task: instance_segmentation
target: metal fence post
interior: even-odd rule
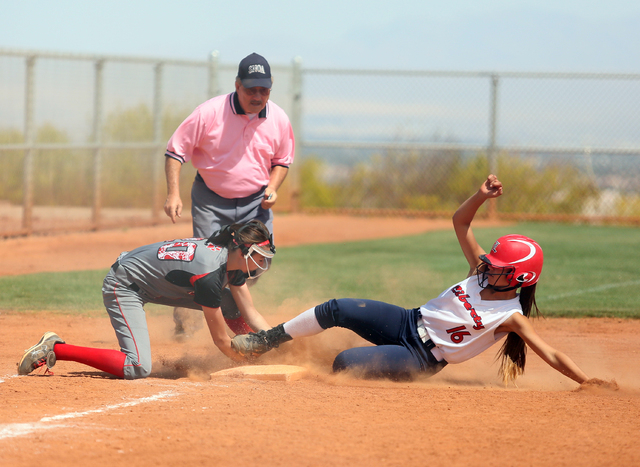
[[[154,96],[153,113],[154,117],[153,136],[153,142],[156,147],[153,151],[152,174],[152,191],[153,195],[152,204],[152,219],[153,223],[158,223],[162,203],[161,190],[163,153],[164,154],[162,143],[162,114],[163,110],[162,93],[163,68],[163,62],[158,62],[154,68]]]
[[[94,97],[93,120],[93,142],[96,145],[93,151],[93,195],[92,218],[92,224],[94,229],[98,229],[101,221],[102,193],[101,195],[102,169],[102,125],[103,91],[103,78],[104,60],[97,60],[94,65],[95,70],[94,83]]]
[[[426,175],[452,151],[468,154],[484,154],[487,170],[504,178],[503,158],[517,155],[522,164],[535,163],[536,170],[559,167],[570,178],[572,168],[581,171],[570,191],[552,184],[544,193],[549,202],[523,210],[514,202],[514,212],[506,212],[503,199],[491,200],[481,214],[491,218],[640,224],[639,190],[640,144],[632,122],[640,84],[640,73],[587,73],[470,71],[321,69],[305,68],[297,56],[284,68],[290,82],[282,90],[296,141],[298,160],[292,165],[277,209],[294,211],[311,206],[302,206],[303,158],[313,149],[327,159],[327,171],[338,171],[344,178],[319,181],[328,185],[348,183],[353,175],[342,169],[366,160],[365,155],[389,150],[433,152],[433,161],[426,161],[422,169]],[[168,79],[173,66],[195,68],[199,85],[187,99],[196,99],[198,93],[212,98],[224,91],[223,77],[234,72],[235,65],[219,61],[219,51],[208,52],[205,60],[185,60],[156,57],[109,56],[6,49],[0,47],[0,66],[8,69],[0,78],[5,95],[18,87],[24,93],[1,102],[2,119],[9,118],[10,128],[0,128],[1,206],[18,203],[18,214],[8,222],[0,222],[0,234],[23,235],[74,228],[104,228],[112,225],[103,204],[109,203],[105,182],[108,156],[129,152],[154,159],[134,182],[146,187],[146,211],[127,213],[124,222],[133,225],[157,223],[164,200],[163,156],[166,115],[163,110],[181,84]],[[360,116],[370,116],[369,101],[356,96],[348,115],[336,115],[337,109],[331,109],[331,97],[310,101],[305,79],[328,74],[342,90],[357,84],[361,76],[373,74],[391,79],[431,80],[467,78],[488,93],[488,109],[462,96],[462,115],[438,123],[425,116],[427,125],[442,125],[465,134],[459,142],[432,141],[417,132],[414,141],[396,141],[387,129],[380,132],[362,118],[352,130],[349,123]],[[114,142],[107,136],[107,86],[121,93],[128,87],[112,81],[107,65],[123,63],[123,72],[139,75],[147,87],[156,85],[152,93],[153,135],[138,136],[115,124]],[[347,212],[384,212],[389,214],[439,216],[442,212],[428,210],[433,204],[430,192],[407,201],[387,199],[376,191],[376,201],[330,192],[339,207],[318,209]],[[79,113],[89,112],[89,133],[82,141],[42,140],[42,114]],[[502,81],[523,87],[519,97],[535,98],[542,79],[559,98],[532,109],[527,122],[516,120],[500,127],[500,119],[518,112],[518,102],[512,99],[512,92],[500,96]],[[74,172],[83,177],[85,164],[77,164],[60,175],[42,173],[49,151],[77,152],[89,165],[89,200],[82,198],[83,186],[65,186]],[[38,221],[41,204],[68,202],[93,210],[79,221],[68,217],[68,209],[47,212],[47,222]],[[76,69],[67,67],[72,60],[90,67],[90,76],[73,74],[72,82],[79,86],[78,93],[67,82],[58,91],[72,95],[62,103],[46,94],[58,94],[57,76],[70,76]],[[52,123],[55,130],[82,130],[81,118],[65,115]],[[565,121],[555,127],[545,115],[555,109]],[[43,199],[45,186],[61,193],[60,200]],[[525,143],[517,143],[517,132],[540,124],[538,130],[526,133]],[[486,113],[478,137],[475,116],[478,108]],[[587,89],[577,85],[574,93],[561,91],[577,80],[590,84]],[[595,88],[602,96],[601,102],[587,102]],[[389,121],[401,126],[400,113],[391,112]],[[599,111],[582,115],[576,113],[587,105]],[[439,88],[444,100],[454,98],[445,87]],[[399,171],[392,168],[379,177],[396,177]],[[42,68],[44,61],[56,69],[46,74]],[[393,102],[404,115],[406,102]],[[307,128],[307,114],[313,114],[313,128]],[[112,114],[117,118],[128,118],[126,111]],[[406,174],[406,183],[413,183],[414,174]],[[318,194],[318,204],[328,204]],[[462,125],[473,120],[468,130]],[[83,99],[85,88],[91,95]],[[595,127],[602,120],[600,133]],[[345,160],[334,160],[343,153]]]
[[[302,115],[302,58],[298,56],[293,59],[292,74],[292,84],[291,123],[295,139],[297,143],[296,152],[299,157],[303,144],[303,138],[301,125]],[[292,165],[290,171],[290,184],[291,188],[290,193],[291,198],[290,205],[293,212],[300,212],[300,172],[299,167],[300,161],[298,158],[298,162]]]
[[[497,109],[498,91],[499,79],[498,75],[493,74],[491,77],[491,92],[490,115],[489,142],[487,153],[488,159],[489,173],[497,174],[497,149],[496,144],[497,122]],[[491,198],[488,207],[488,218],[494,220],[498,217],[497,204],[497,199]]]
[[[26,235],[31,235],[33,228],[33,163],[34,151],[33,146],[35,141],[34,134],[34,77],[36,56],[26,56],[25,93],[25,106],[24,137],[26,148],[24,153],[23,168],[23,208],[22,227]]]
[[[208,94],[208,98],[212,98],[220,94],[219,85],[219,51],[214,51],[210,53],[209,60],[209,73]]]

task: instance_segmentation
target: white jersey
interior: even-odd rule
[[[495,330],[514,313],[523,313],[518,297],[508,300],[499,300],[485,301],[479,296],[482,289],[478,284],[476,276],[472,276],[447,289],[436,298],[431,300],[420,308],[423,323],[428,333],[429,337],[440,351],[447,362],[452,363],[461,363],[479,354],[507,335],[505,331],[496,335]]]

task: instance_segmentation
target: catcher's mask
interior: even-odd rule
[[[543,264],[543,252],[538,243],[526,236],[511,234],[499,238],[494,244],[489,254],[479,255],[482,262],[477,268],[478,283],[482,288],[491,287],[498,291],[507,291],[536,284],[539,279]],[[497,287],[493,285],[499,280],[500,276],[505,276],[508,282],[506,286]],[[488,266],[498,269],[499,272],[489,272]]]

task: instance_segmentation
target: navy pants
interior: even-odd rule
[[[323,330],[336,326],[351,330],[375,345],[345,350],[336,357],[333,364],[333,371],[354,370],[366,378],[387,378],[395,380],[410,380],[417,374],[434,375],[447,365],[446,361],[438,362],[429,350],[431,343],[424,344],[418,334],[417,323],[420,316],[420,309],[407,309],[379,301],[356,299],[334,299],[317,306],[315,310],[316,317]]]

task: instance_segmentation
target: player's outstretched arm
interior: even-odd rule
[[[535,331],[528,318],[518,313],[513,313],[501,326],[510,331],[517,333],[533,351],[552,367],[564,375],[581,384],[589,380],[588,376],[565,354],[557,350],[545,342]]]
[[[226,331],[226,325],[220,307],[215,308],[203,307],[202,308],[211,335],[215,345],[228,357],[235,361],[243,361],[241,356],[231,348],[231,339]]]
[[[271,329],[271,327],[262,315],[257,310],[254,305],[249,289],[246,283],[241,286],[230,286],[230,288],[232,295],[241,315],[254,332]]]
[[[476,193],[465,201],[461,205],[455,213],[452,219],[455,232],[464,255],[470,266],[469,276],[473,274],[480,261],[479,256],[485,253],[476,240],[471,228],[471,224],[479,208],[483,205],[485,201],[491,198],[495,198],[502,195],[503,189],[502,184],[495,175],[491,174],[486,179]]]

